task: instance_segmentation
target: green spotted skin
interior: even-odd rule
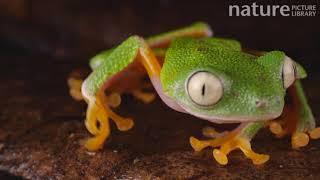
[[[258,117],[273,113],[277,114],[281,113],[284,105],[284,101],[285,91],[281,77],[282,61],[285,55],[283,52],[277,51],[270,52],[261,57],[257,57],[240,51],[241,50],[240,43],[233,41],[225,41],[221,44],[222,39],[212,38],[201,39],[185,38],[176,38],[167,51],[164,64],[161,73],[161,82],[165,93],[174,100],[193,111],[209,116],[231,117]],[[185,88],[188,78],[197,71],[207,71],[212,73],[218,77],[223,82],[224,92],[223,97],[214,105],[205,107],[196,105],[189,97]],[[259,99],[264,99],[268,101],[268,106],[261,108],[256,108],[256,101]]]
[[[94,70],[87,78],[82,86],[82,91],[84,96],[88,99],[94,98],[99,90],[103,85],[107,79],[114,75],[122,70],[134,61],[139,49],[140,45],[140,41],[138,36],[132,36],[125,41],[110,53],[110,51],[106,51],[99,54],[93,58],[91,66]],[[100,62],[99,65],[94,64],[94,62]],[[104,61],[100,61],[101,58]]]
[[[102,52],[95,56],[90,60],[89,64],[92,70],[94,70],[100,66],[107,58],[108,60],[108,56],[114,51],[114,48],[110,49],[109,49]]]

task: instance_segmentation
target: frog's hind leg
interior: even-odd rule
[[[67,84],[69,88],[69,93],[72,98],[77,101],[82,101],[83,99],[82,93],[81,92],[81,88],[83,81],[83,80],[88,74],[87,70],[82,68],[79,68],[72,70],[70,74],[68,76],[67,80]]]
[[[160,34],[160,35],[153,36],[146,39],[146,43],[148,44],[150,48],[161,48],[168,47],[168,46],[172,40],[178,37],[191,37],[198,38],[207,37],[211,37],[213,33],[211,29],[208,24],[200,22],[195,23],[189,26],[175,30]]]
[[[156,98],[156,94],[152,92],[145,92],[141,89],[136,89],[138,90],[133,90],[132,93],[133,96],[140,100],[144,103],[146,104],[150,103]]]
[[[291,141],[292,147],[296,149],[305,146],[309,143],[309,139],[316,139],[320,138],[320,128],[315,126],[315,120],[308,104],[301,85],[300,80],[297,80],[292,86],[288,88],[288,92],[290,97],[291,102],[285,108],[283,115],[279,118],[277,120],[273,121],[269,124],[271,132],[273,132],[278,137],[282,137],[286,135],[291,135]]]
[[[254,152],[251,147],[250,141],[258,131],[260,129],[264,126],[264,122],[256,122],[250,123],[243,124],[234,130],[221,136],[221,134],[217,137],[211,140],[199,140],[193,137],[190,138],[190,143],[195,151],[200,151],[205,148],[210,146],[215,148],[220,147],[219,149],[213,149],[213,156],[218,163],[222,165],[227,165],[228,161],[227,155],[232,151],[236,149],[239,149],[243,152],[245,156],[252,160],[253,164],[262,164],[268,161],[269,157],[268,155],[260,154]],[[214,131],[213,134],[217,135]]]
[[[68,83],[69,89],[69,93],[72,98],[77,101],[79,101],[83,100],[83,97],[81,92],[81,88],[83,81],[82,79],[71,76],[70,76],[67,81]]]

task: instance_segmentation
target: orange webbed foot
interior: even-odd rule
[[[213,147],[214,149],[212,153],[214,158],[218,163],[222,165],[227,165],[228,161],[227,155],[232,151],[238,149],[242,151],[247,158],[251,159],[253,163],[257,165],[262,164],[268,161],[269,157],[268,155],[260,154],[254,152],[251,147],[250,140],[259,129],[263,127],[263,123],[251,123],[241,125],[233,131],[229,132],[221,132],[223,133],[216,132],[212,127],[207,127],[203,129],[203,134],[208,137],[214,137],[213,139],[205,140],[199,140],[193,137],[190,137],[190,143],[195,151],[200,151],[207,147]]]
[[[89,139],[88,139],[85,145],[86,148],[91,151],[94,151],[99,149],[102,148],[103,144],[110,134],[110,130],[109,119],[115,122],[117,127],[120,131],[126,131],[132,128],[134,124],[133,120],[129,118],[124,118],[120,116],[115,113],[107,106],[108,102],[107,101],[108,97],[106,97],[103,95],[98,95],[95,100],[93,100],[89,101],[89,105],[87,111],[85,124],[89,132],[95,136]]]
[[[263,164],[269,160],[269,156],[267,155],[257,153],[252,150],[250,141],[258,131],[260,129],[265,126],[265,122],[253,122],[251,123],[244,123],[240,125],[234,130],[229,132],[225,132],[219,133],[213,128],[209,127],[203,128],[203,134],[208,137],[213,137],[213,139],[205,140],[199,140],[193,137],[190,137],[190,143],[195,151],[200,151],[207,147],[213,147],[214,149],[212,153],[214,158],[219,164],[224,165],[228,164],[228,159],[227,155],[233,150],[240,149],[246,157],[252,160],[253,164]]]
[[[320,137],[320,129],[319,127],[311,129],[312,130],[305,130],[299,131],[295,130],[291,130],[284,125],[279,122],[274,121],[270,123],[269,126],[270,131],[278,137],[282,137],[286,135],[290,135],[291,133],[291,140],[292,148],[297,149],[307,146],[309,144],[310,138],[313,139],[319,139]]]
[[[227,155],[232,151],[236,149],[240,149],[244,154],[246,157],[252,160],[253,164],[260,165],[258,164],[263,164],[269,160],[269,155],[259,154],[254,152],[251,148],[250,140],[246,138],[237,136],[229,136],[228,138],[222,139],[218,138],[211,140],[199,140],[193,137],[190,138],[190,143],[194,150],[196,151],[200,151],[205,148],[209,146],[214,147],[220,147],[213,150],[213,156],[216,161],[221,165],[225,165],[229,162],[228,161]]]

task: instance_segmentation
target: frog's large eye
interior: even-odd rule
[[[283,84],[284,88],[288,88],[295,80],[295,66],[293,62],[289,57],[285,56],[283,64],[282,72]]]
[[[219,101],[223,94],[223,86],[219,78],[218,78],[214,75],[211,73],[203,71],[201,71],[195,73],[189,77],[186,88],[187,91],[189,96],[196,104],[204,106],[212,105]]]

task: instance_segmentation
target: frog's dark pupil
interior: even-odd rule
[[[202,89],[202,93],[201,93],[203,97],[205,94],[205,84],[203,84]]]

